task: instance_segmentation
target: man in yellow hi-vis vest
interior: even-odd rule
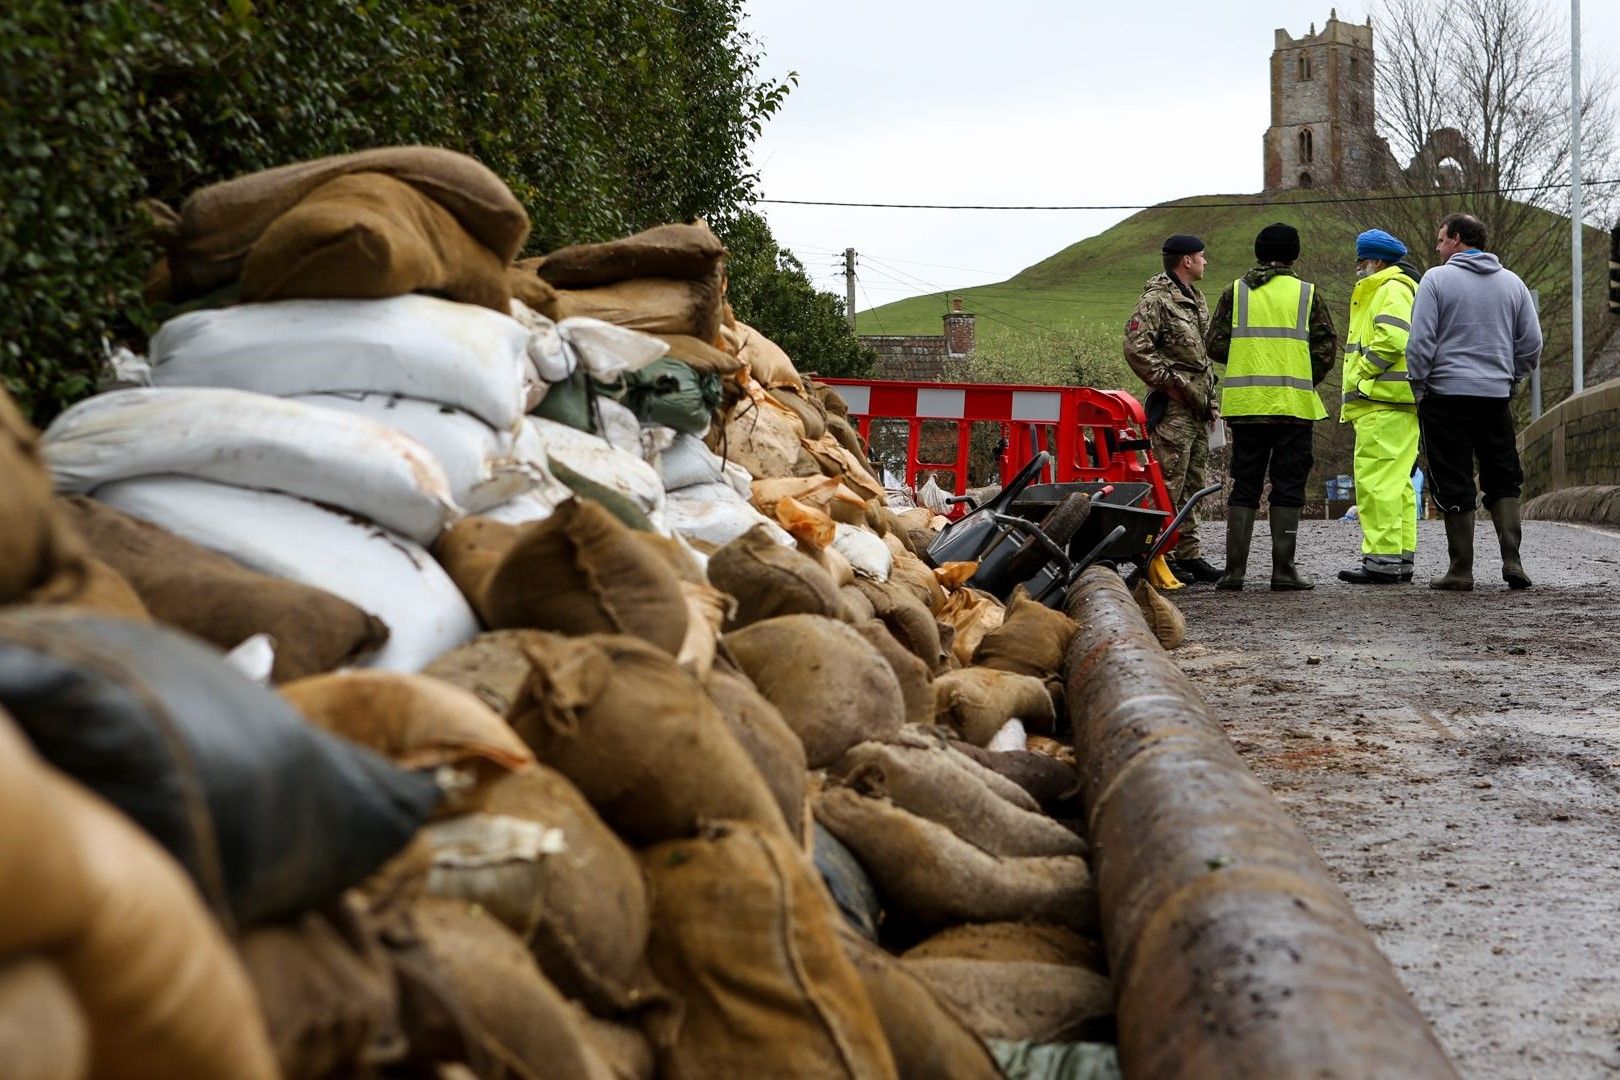
[[[1232,426],[1231,488],[1228,501],[1226,566],[1216,588],[1236,591],[1243,587],[1251,538],[1265,481],[1270,478],[1269,512],[1272,547],[1271,589],[1279,591],[1312,589],[1315,581],[1299,574],[1294,565],[1297,536],[1309,473],[1314,461],[1312,447],[1313,424],[1328,415],[1315,388],[1325,378],[1337,356],[1338,341],[1327,306],[1312,283],[1303,281],[1290,269],[1300,254],[1299,234],[1295,228],[1278,222],[1261,230],[1254,245],[1258,264],[1223,293],[1212,317],[1205,347],[1212,362],[1227,366],[1220,384],[1220,414]]]
[[[1353,289],[1343,371],[1341,421],[1354,424],[1356,438],[1353,464],[1358,511],[1363,537],[1361,566],[1338,572],[1339,579],[1356,584],[1393,584],[1412,581],[1417,537],[1417,502],[1410,478],[1418,450],[1419,428],[1414,394],[1407,379],[1406,352],[1412,306],[1420,274],[1402,260],[1408,249],[1390,233],[1375,228],[1358,235],[1356,250],[1358,282]]]

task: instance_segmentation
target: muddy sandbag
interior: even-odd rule
[[[901,961],[964,1019],[968,1026],[983,1038],[1057,1043],[1084,1040],[1110,1041],[1115,1033],[1112,980],[1086,968],[1033,962],[1002,962],[962,959],[910,959]]]
[[[1007,606],[1001,626],[986,633],[972,658],[975,665],[1046,679],[1060,673],[1068,646],[1079,626],[1063,612],[1050,609],[1030,598],[1020,585]]]
[[[537,275],[554,286],[576,290],[639,278],[703,279],[711,275],[727,253],[725,247],[705,222],[699,220],[689,224],[663,224],[626,237],[601,243],[572,245],[547,253],[538,264]]]
[[[1097,892],[1084,859],[1076,856],[1001,858],[980,850],[942,826],[902,809],[885,800],[864,796],[849,788],[835,787],[822,792],[813,803],[817,820],[849,847],[872,877],[891,916],[917,929],[973,922],[1028,919],[1058,923],[1088,933],[1098,932]]]
[[[719,550],[710,557],[708,572],[709,582],[733,596],[738,606],[726,625],[729,631],[782,615],[807,614],[839,619],[845,610],[836,586],[818,563],[796,550],[778,543],[765,527],[757,526]]]
[[[392,967],[360,904],[350,901],[327,912],[306,912],[291,920],[256,928],[241,939],[237,950],[255,990],[282,1075],[288,1080],[313,1080],[334,1075],[366,1075],[401,1056],[405,1039],[399,1025],[399,1002]]]
[[[564,997],[543,977],[522,941],[476,904],[429,897],[412,906],[414,920],[435,966],[448,982],[473,1025],[475,1038],[496,1069],[490,1075],[534,1080],[554,1076],[578,1077],[582,1080],[614,1080],[594,1050],[576,1014]]]
[[[1055,722],[1055,711],[1051,697],[1041,679],[1022,674],[982,667],[972,667],[941,674],[934,682],[937,722],[959,733],[964,740],[977,746],[986,746],[1008,720],[1018,719],[1028,728],[1051,731]]]
[[[874,618],[852,624],[855,630],[872,645],[894,672],[901,691],[905,709],[904,718],[907,724],[931,724],[934,716],[934,693],[931,675],[926,665],[897,639],[880,620]]]
[[[488,786],[507,775],[534,766],[534,756],[505,721],[471,693],[428,676],[396,672],[350,671],[316,676],[283,685],[280,692],[314,725],[374,751],[402,768],[412,770],[450,770],[439,777],[447,792],[445,810],[464,810],[478,807]]]
[[[887,742],[866,742],[851,748],[828,772],[862,794],[888,798],[897,806],[949,828],[953,833],[991,855],[1005,856],[1085,855],[1086,842],[1050,818],[1013,805],[960,765],[946,749]]]
[[[735,329],[739,339],[739,358],[748,365],[751,377],[767,390],[786,387],[798,390],[803,388],[802,379],[791,359],[780,346],[751,326],[738,322]]]
[[[768,392],[777,402],[785,406],[795,414],[807,438],[814,440],[822,437],[826,431],[825,412],[819,406],[808,401],[796,391],[788,387],[770,387]]]
[[[993,752],[969,743],[952,740],[952,748],[1017,785],[1038,802],[1042,810],[1056,816],[1079,816],[1080,780],[1074,769],[1051,757],[1032,751],[1015,751]]]
[[[434,778],[400,770],[375,754],[311,726],[281,697],[230,668],[215,651],[159,626],[18,609],[0,619],[0,704],[10,713],[42,756],[115,804],[172,853],[192,876],[200,892],[226,922],[246,926],[324,903],[370,874],[405,843],[441,800]]]
[[[855,967],[870,998],[903,1080],[950,1077],[956,1080],[999,1080],[1004,1076],[982,1040],[951,1009],[944,1005],[923,979],[878,946],[846,929],[839,934],[846,955]]]
[[[241,270],[241,297],[249,302],[307,298],[374,299],[421,291],[508,314],[512,298],[504,259],[472,236],[443,205],[398,179],[380,173],[354,173],[334,179],[314,190],[272,222],[251,247]]]
[[[681,1000],[684,1012],[670,1042],[660,1050],[660,1075],[675,1078],[802,1076],[864,1078],[896,1077],[895,1065],[864,987],[838,941],[838,917],[802,852],[778,835],[739,823],[723,822],[706,827],[698,837],[659,844],[642,855],[654,904],[649,959],[656,974]]]
[[[973,656],[985,636],[1004,623],[1005,611],[1003,605],[989,594],[965,587],[950,594],[943,609],[938,616],[939,622],[954,629],[952,653],[961,665],[968,666],[973,662]]]
[[[669,346],[669,356],[687,364],[699,373],[725,376],[734,374],[742,369],[742,360],[718,348],[706,341],[684,334],[655,334]]]
[[[39,436],[14,405],[9,395],[0,387],[0,474],[7,478],[0,486],[0,603],[11,603],[52,577],[69,562],[76,562],[71,535],[65,536],[52,508],[52,480],[38,451]]]
[[[775,798],[699,682],[663,652],[633,637],[603,635],[569,638],[548,634],[541,640],[523,643],[533,669],[526,700],[512,724],[541,760],[567,776],[614,829],[632,843],[647,843],[691,834],[702,819],[727,818],[750,821],[786,832]]]
[[[733,735],[752,761],[774,796],[790,834],[796,836],[803,830],[807,762],[803,745],[776,707],[762,696],[747,677],[721,667],[714,667],[704,680],[704,687]]]
[[[645,886],[636,858],[592,808],[581,793],[559,773],[542,765],[498,781],[489,791],[482,811],[432,824],[421,832],[432,852],[427,892],[477,903],[528,943],[543,973],[566,994],[607,1015],[636,1006],[652,992],[642,969],[649,924]]]
[[[1060,926],[1031,922],[1000,922],[962,925],[945,929],[902,953],[903,959],[961,959],[1000,962],[1028,962],[1085,967],[1100,973],[1106,972],[1107,962],[1101,942]]]
[[[57,961],[39,956],[24,956],[0,961],[0,1057],[9,1080],[82,1080],[90,1074],[90,1034],[84,1013]]]
[[[1186,640],[1186,624],[1185,617],[1176,605],[1162,594],[1143,577],[1132,592],[1151,631],[1164,649],[1173,650],[1181,646]]]
[[[540,631],[517,629],[485,632],[464,645],[444,653],[423,669],[421,673],[472,693],[504,720],[511,721],[521,700],[532,668],[522,649],[522,643],[539,635]]]
[[[756,479],[793,477],[801,446],[796,418],[784,407],[765,396],[763,401],[749,398],[727,413],[723,424],[716,424],[707,439],[709,446],[726,459],[740,464]]]
[[[912,593],[897,583],[874,581],[857,577],[855,585],[872,605],[875,614],[889,629],[892,634],[937,675],[948,666],[949,656],[941,640],[939,624],[929,609],[916,599]]]
[[[559,322],[567,318],[588,317],[650,334],[678,334],[713,341],[718,333],[722,288],[718,276],[713,274],[701,279],[685,280],[662,277],[637,278],[595,287],[579,289],[558,288],[555,302],[540,312]]]
[[[905,700],[893,670],[857,631],[842,623],[815,615],[788,615],[760,622],[725,636],[723,642],[761,694],[777,708],[804,745],[809,768],[820,768],[834,762],[853,744],[898,730],[905,716]]]
[[[576,1013],[587,1040],[608,1069],[613,1080],[654,1080],[656,1073],[656,1058],[652,1045],[639,1026],[602,1019],[576,1008]]]
[[[881,901],[868,874],[848,848],[821,824],[813,821],[811,833],[811,852],[813,864],[846,923],[868,941],[876,943],[882,916]]]

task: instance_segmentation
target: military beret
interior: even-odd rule
[[[1189,255],[1204,251],[1206,247],[1205,243],[1197,236],[1186,234],[1175,234],[1166,239],[1161,248],[1161,255]]]

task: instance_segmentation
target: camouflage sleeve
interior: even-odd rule
[[[1212,363],[1224,365],[1228,359],[1232,325],[1233,289],[1229,286],[1222,293],[1211,317],[1205,343],[1206,353]]]
[[[1313,384],[1319,385],[1328,376],[1338,357],[1339,343],[1328,305],[1319,288],[1313,290],[1312,308],[1309,321],[1309,347],[1311,358]]]
[[[1150,389],[1161,387],[1169,375],[1169,365],[1158,351],[1157,339],[1162,320],[1157,304],[1150,293],[1141,298],[1126,324],[1124,340],[1124,358],[1131,369]]]

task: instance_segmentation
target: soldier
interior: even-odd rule
[[[1208,425],[1217,416],[1213,375],[1203,344],[1210,320],[1206,300],[1194,284],[1203,277],[1207,262],[1204,243],[1194,236],[1179,234],[1169,237],[1161,247],[1164,272],[1149,279],[1125,330],[1124,355],[1128,364],[1150,390],[1145,403],[1153,452],[1159,463],[1172,500],[1177,508],[1204,486],[1208,459]],[[1201,556],[1196,510],[1181,525],[1179,541],[1168,563],[1173,574],[1184,583],[1216,581],[1222,573]]]

